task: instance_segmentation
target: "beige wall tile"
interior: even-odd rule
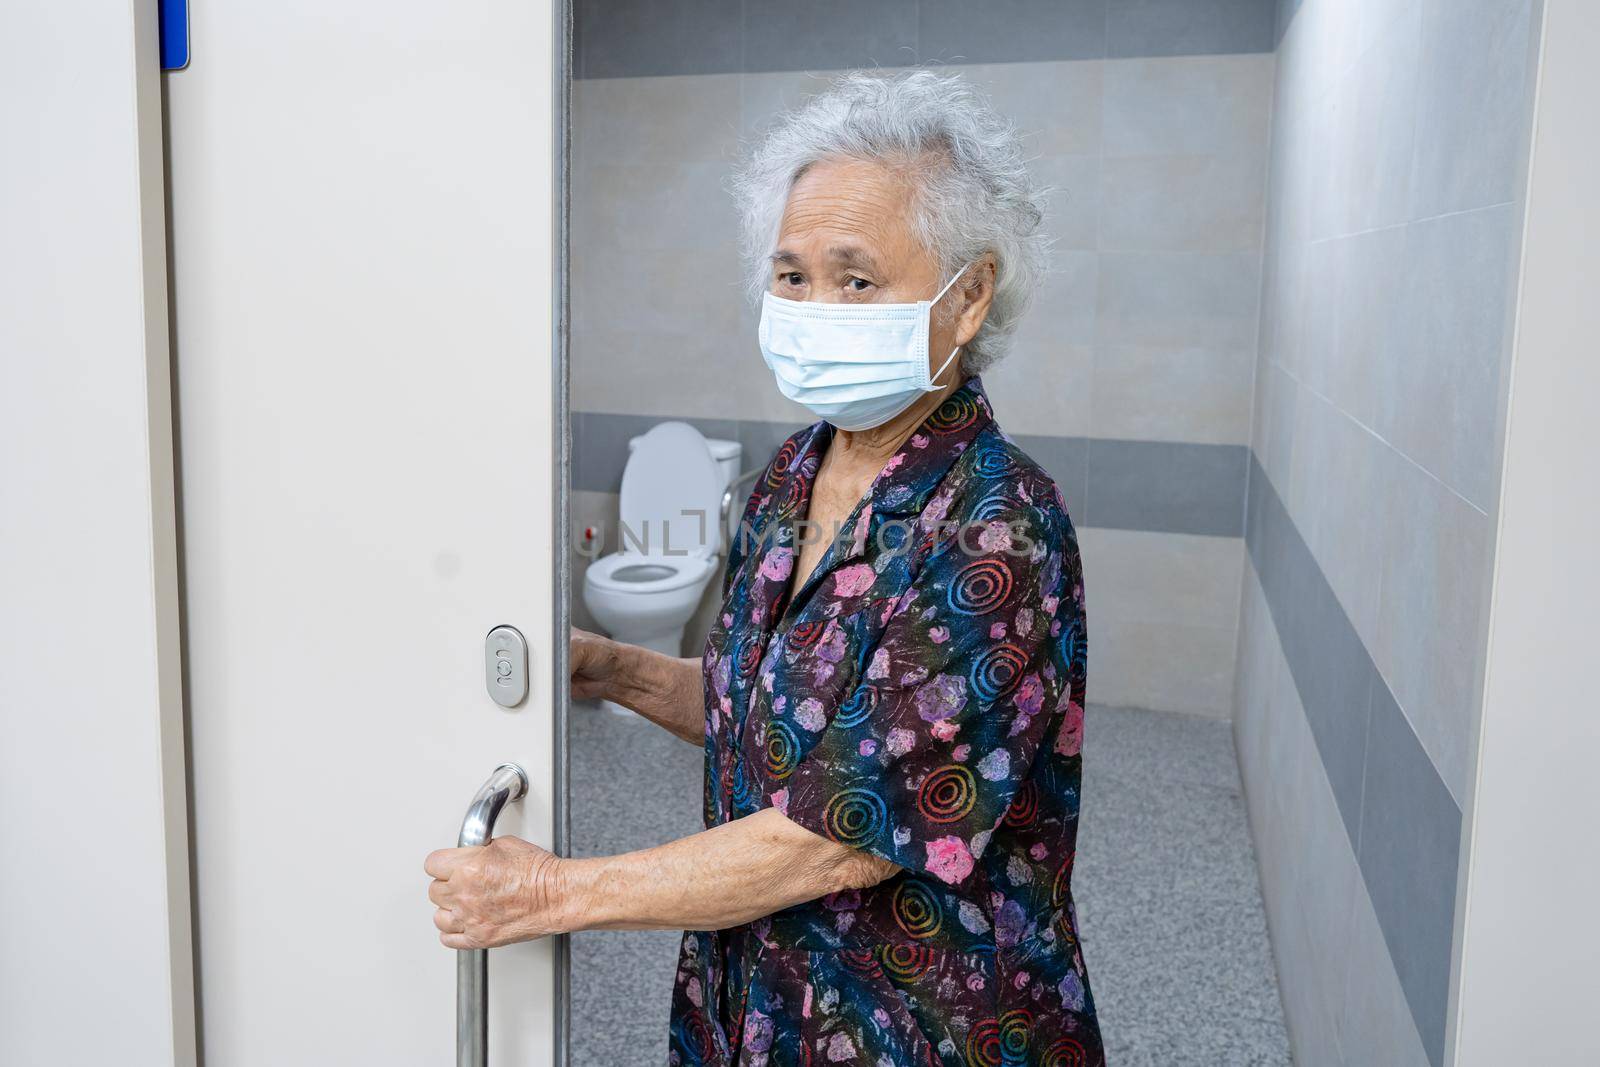
[[[832,72],[781,71],[746,73],[741,80],[738,118],[740,138],[747,145],[759,140],[780,116],[828,87],[836,75]]]
[[[1225,719],[1232,714],[1235,629],[1096,618],[1092,602],[1089,608],[1089,650],[1088,699],[1098,703],[1193,713]]]
[[[955,68],[984,91],[997,111],[1012,121],[1021,130],[1028,153],[1040,156],[1100,154],[1102,139],[1102,89],[1104,62],[1100,60],[1059,61],[962,65]]]
[[[1275,362],[1260,359],[1255,384],[1255,413],[1252,447],[1258,461],[1275,487],[1289,485],[1295,441],[1295,419],[1300,385]]]
[[[763,391],[773,387],[757,350],[753,360],[760,373],[750,368],[751,356],[737,344],[738,314],[731,301],[701,299],[697,321],[683,306],[651,316],[641,314],[624,320],[591,317],[580,330],[575,324],[571,338],[571,405],[576,410],[615,412],[651,415],[736,418],[766,402]],[[652,257],[642,253],[634,259],[636,266]]]
[[[741,150],[781,111],[830,84],[830,74],[785,73],[587,80],[575,87],[573,246],[573,403],[579,409],[804,423],[809,415],[776,393],[754,343],[756,310],[743,298],[736,220],[722,184]],[[1091,403],[1100,302],[1122,322],[1144,321],[1125,341],[1216,332],[1234,313],[1232,291],[1213,293],[1182,271],[1150,288],[1137,282],[1143,273],[1171,275],[1175,261],[1161,256],[1148,264],[1119,263],[1115,286],[1102,293],[1100,153],[1105,145],[1104,115],[1173,92],[1218,92],[1228,114],[1210,117],[1200,133],[1182,121],[1187,103],[1167,101],[1176,114],[1154,119],[1133,142],[1118,134],[1119,151],[1215,151],[1249,145],[1254,112],[1237,100],[1259,72],[1261,57],[1190,57],[1120,62],[1115,101],[1105,99],[1103,61],[968,65],[956,68],[991,96],[997,107],[1023,130],[1038,179],[1051,187],[1049,230],[1056,247],[1052,271],[1017,333],[1012,354],[985,377],[1009,430],[1017,433],[1237,442],[1243,421],[1237,383],[1244,376],[1228,354],[1207,354],[1222,378],[1196,383],[1199,360],[1176,361],[1191,339],[1176,341],[1165,361],[1152,351],[1141,361],[1109,349],[1099,355],[1107,399]],[[1153,95],[1138,95],[1129,64],[1155,79]],[[1231,217],[1219,204],[1206,204],[1196,218]],[[617,294],[626,278],[627,314],[617,314]],[[1143,386],[1136,379],[1142,366],[1152,374]],[[1175,305],[1161,294],[1186,293]]]
[[[1094,348],[1091,432],[1092,437],[1222,444],[1249,444],[1255,354],[1251,346],[1151,345],[1106,343]]]
[[[1484,652],[1494,525],[1488,517],[1399,453],[1388,451],[1382,456],[1377,474],[1378,493],[1371,521],[1380,526],[1379,550],[1371,565],[1380,569],[1375,642],[1370,645],[1371,654],[1426,752],[1459,805],[1472,794],[1475,769],[1471,759],[1479,723],[1477,695]]]
[[[1243,539],[1088,527],[1077,530],[1083,564],[1086,601],[1092,628],[1096,620],[1170,624],[1233,631],[1239,617],[1239,591],[1245,552]]]
[[[1254,346],[1259,326],[1259,299],[1260,255],[1250,252],[1187,252],[1143,251],[1100,253],[1095,337],[1102,343],[1123,343],[1178,346],[1196,344],[1236,347]]]
[[[1064,344],[1081,344],[1091,342],[1096,335],[1097,297],[1100,257],[1093,252],[1065,250],[1054,254],[1026,315],[1019,323],[1014,338],[1014,351],[1049,353]]]
[[[635,163],[732,160],[737,149],[740,77],[735,74],[575,80],[572,101],[572,153],[575,168],[594,161]]]
[[[1247,251],[1259,253],[1264,219],[1266,164],[1261,155],[1183,154],[1164,153],[1139,156],[1106,157],[1100,164],[1099,247],[1105,250]]]
[[[1083,344],[1062,343],[1046,344],[1019,344],[997,364],[982,373],[984,387],[991,400],[997,420],[1007,433],[1061,436],[1088,436],[1090,430],[1092,367],[1091,346]]]
[[[1103,151],[1108,156],[1146,155],[1156,153],[1218,153],[1265,158],[1275,65],[1272,53],[1122,59],[1105,61],[1103,80]]]
[[[706,76],[581,80],[574,85],[573,164],[570,270],[572,310],[571,351],[571,404],[578,410],[728,417],[730,409],[751,405],[767,383],[747,365],[755,342],[741,347],[737,218],[721,185],[737,153],[739,75]]]
[[[1083,154],[1070,154],[1034,156],[1029,163],[1030,174],[1045,190],[1045,215],[1042,226],[1056,255],[1077,250],[1094,250],[1099,246],[1102,223],[1102,162],[1098,156]]]

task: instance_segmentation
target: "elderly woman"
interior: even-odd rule
[[[642,852],[597,859],[561,859],[512,838],[429,857],[444,944],[474,948],[581,929],[685,929],[671,1009],[670,1064],[1097,1064],[1103,1057],[1070,894],[1078,809],[1086,653],[1083,589],[1075,533],[1055,483],[999,429],[976,373],[996,361],[1031,294],[1041,257],[1039,193],[1030,185],[1014,134],[959,78],[920,71],[892,77],[849,75],[778,124],[736,181],[762,306],[759,346],[780,390],[823,420],[786,440],[757,481],[727,563],[721,608],[701,659],[675,659],[580,632],[572,638],[573,695],[615,700],[705,751],[705,832]]]

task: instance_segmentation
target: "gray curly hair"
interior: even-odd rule
[[[976,374],[994,364],[1007,351],[1012,333],[1031,300],[1046,263],[1049,243],[1040,228],[1044,215],[1044,192],[1029,176],[1016,128],[997,114],[979,92],[958,75],[915,69],[892,74],[853,72],[840,76],[824,91],[781,117],[734,175],[730,186],[739,207],[750,294],[757,302],[770,285],[770,257],[776,247],[783,213],[793,184],[813,165],[829,157],[876,161],[898,166],[912,164],[917,194],[912,217],[919,240],[937,257],[943,278],[988,251],[997,261],[994,297],[987,319],[961,356],[965,371]]]

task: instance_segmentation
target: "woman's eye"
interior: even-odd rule
[[[871,283],[861,278],[853,277],[848,279],[847,286],[852,292],[861,293],[865,292],[871,287]]]
[[[781,276],[782,281],[786,284],[793,286],[801,286],[804,282],[803,276],[797,272],[790,272]]]

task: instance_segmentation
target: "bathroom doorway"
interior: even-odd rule
[[[570,131],[569,348],[571,562],[568,591],[573,624],[684,657],[698,657],[721,602],[721,533],[783,441],[815,416],[778,393],[756,342],[757,308],[747,292],[728,175],[781,115],[827,87],[840,70],[930,64],[964,77],[1025,133],[1029,168],[1050,193],[1053,266],[1008,358],[983,376],[1000,424],[1059,484],[1083,549],[1091,649],[1076,892],[1085,955],[1110,1061],[1289,1063],[1289,1048],[1230,723],[1245,555],[1243,512],[1274,65],[1270,27],[1240,25],[1225,45],[1194,50],[1157,26],[1129,59],[1065,26],[998,14],[984,36],[923,4],[920,28],[908,33],[886,6],[866,6],[827,26],[808,15],[752,11],[730,28],[710,2],[656,7],[577,0]],[[573,855],[606,855],[654,846],[702,831],[705,753],[628,712],[575,701],[568,716],[568,811]],[[577,1067],[658,1063],[665,1056],[679,932],[584,932],[570,937],[568,1060]],[[652,560],[637,542],[646,515],[702,514],[712,493],[724,496],[695,555]],[[1182,186],[1203,223],[1149,212],[1196,165],[1212,170],[1215,181]],[[1175,287],[1195,290],[1188,304],[1162,300]]]

